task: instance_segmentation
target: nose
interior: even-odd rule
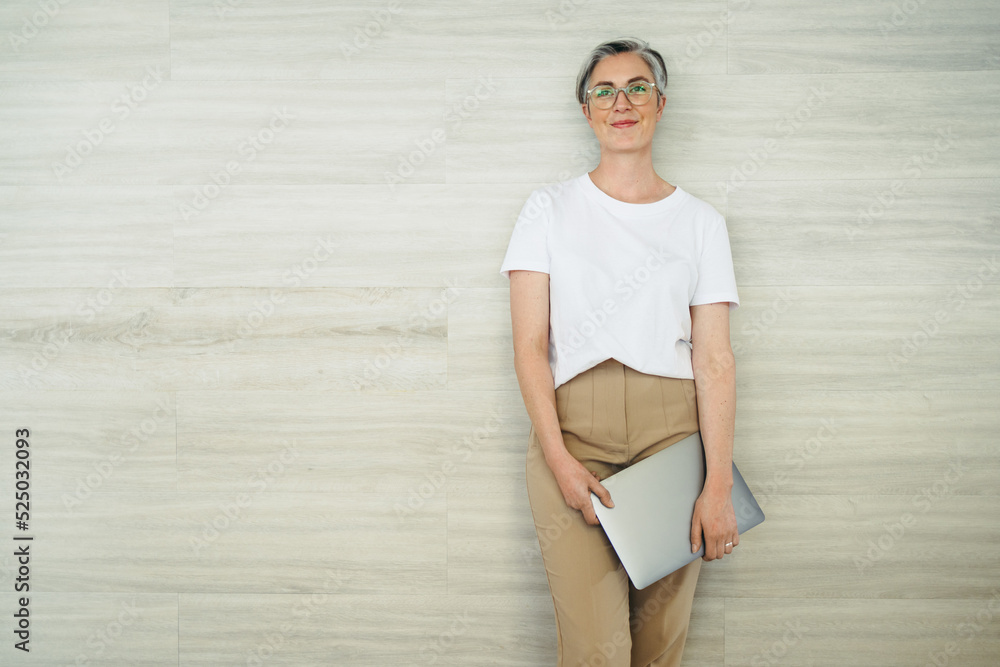
[[[615,101],[612,108],[618,108],[622,105],[625,109],[631,107],[631,103],[626,94],[624,90],[617,91]],[[620,105],[619,100],[624,100],[624,104]]]

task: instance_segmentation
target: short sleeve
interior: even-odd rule
[[[698,265],[698,273],[697,282],[689,305],[698,305],[729,301],[731,311],[739,306],[739,301],[728,233],[725,221],[720,215],[717,223],[706,235]]]
[[[528,270],[549,273],[550,267],[550,258],[547,237],[552,214],[552,197],[541,191],[534,191],[522,208],[514,228],[500,271],[509,280],[511,270]]]

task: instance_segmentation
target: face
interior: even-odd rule
[[[618,92],[614,105],[608,109],[599,109],[589,99],[582,107],[585,115],[604,151],[633,152],[649,149],[658,122],[665,106],[665,98],[657,88],[648,102],[638,106],[633,105],[623,92]],[[588,89],[606,82],[617,88],[626,86],[633,78],[640,77],[649,82],[655,82],[653,73],[643,59],[634,53],[622,53],[607,57],[600,61],[594,69],[587,85]]]

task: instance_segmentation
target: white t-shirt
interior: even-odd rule
[[[645,204],[626,203],[605,194],[587,174],[533,191],[519,214],[500,272],[509,279],[509,271],[521,269],[549,273],[550,296],[549,362],[556,387],[610,357],[632,368],[651,375],[692,379],[690,305],[730,301],[730,311],[739,305],[727,227],[723,217],[713,206],[678,187],[671,195],[659,201]]]

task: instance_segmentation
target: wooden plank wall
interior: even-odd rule
[[[727,218],[742,304],[731,320],[738,377],[736,459],[768,515],[729,559],[703,567],[685,660],[689,665],[996,665],[1000,659],[1000,465],[997,454],[1000,342],[1000,6],[992,0],[755,0],[472,2],[453,0],[4,0],[0,8],[0,483],[6,512],[14,510],[15,429],[31,429],[30,655],[13,648],[19,567],[10,513],[0,562],[3,608],[1,663],[15,665],[554,665],[554,618],[524,490],[524,455],[529,425],[513,371],[507,281],[497,272],[517,214],[530,190],[593,169],[598,147],[572,95],[576,71],[588,50],[605,39],[637,34],[663,53],[671,77],[653,156],[659,174],[716,206]]]

